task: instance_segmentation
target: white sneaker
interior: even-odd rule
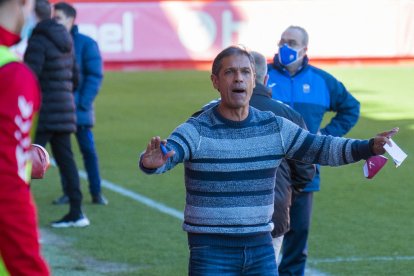
[[[63,228],[76,227],[80,228],[81,227],[85,227],[90,225],[90,222],[86,216],[82,214],[80,214],[78,218],[75,218],[75,219],[68,215],[66,215],[61,219],[57,221],[51,223],[51,226],[55,228]]]

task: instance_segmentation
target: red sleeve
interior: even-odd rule
[[[33,127],[33,119],[40,107],[40,94],[37,82],[32,72],[24,64],[13,62],[0,68],[0,122],[1,128],[0,137],[0,251],[4,262],[11,275],[29,275],[42,276],[50,274],[47,266],[40,254],[39,237],[37,225],[37,212],[29,188],[29,169],[30,157],[29,150],[31,143],[30,133]]]

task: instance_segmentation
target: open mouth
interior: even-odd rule
[[[232,89],[232,92],[237,93],[243,93],[247,90],[240,88],[234,88],[236,89]]]

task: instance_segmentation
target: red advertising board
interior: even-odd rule
[[[138,66],[185,67],[190,64],[208,64],[221,49],[233,44],[242,44],[249,48],[263,53],[270,59],[277,50],[277,45],[281,32],[290,25],[301,25],[309,32],[310,40],[308,55],[315,60],[407,60],[414,59],[414,2],[401,0],[361,1],[357,0],[341,1],[309,0],[287,1],[143,1],[78,1],[73,1],[78,13],[77,22],[81,32],[88,34],[97,40],[103,54],[105,62],[113,66]]]

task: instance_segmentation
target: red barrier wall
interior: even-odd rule
[[[307,0],[287,1],[265,1],[261,0],[229,1],[158,1],[70,0],[75,6],[78,12],[77,22],[82,32],[88,34],[97,40],[103,54],[106,67],[114,69],[146,69],[151,68],[184,69],[188,68],[209,69],[211,61],[220,50],[232,44],[242,44],[267,56],[269,61],[277,50],[277,44],[281,33],[288,25],[299,25],[305,27],[309,33],[310,39],[308,54],[311,60],[318,63],[401,63],[414,62],[414,1],[395,0],[367,1],[352,0],[344,1]]]

